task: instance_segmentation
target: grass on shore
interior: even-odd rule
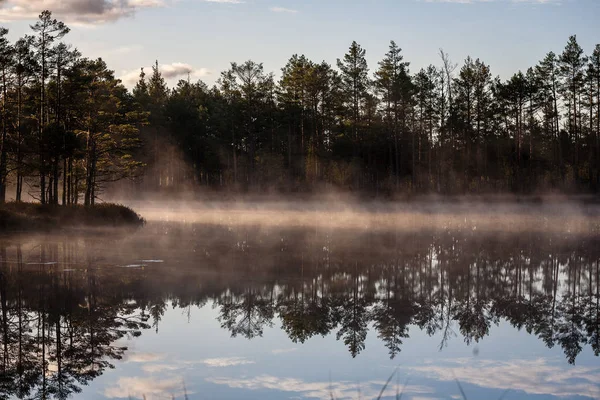
[[[0,205],[0,231],[29,231],[84,227],[137,227],[144,224],[144,220],[133,210],[123,205],[104,203],[87,207],[80,205],[61,206],[22,202],[20,203],[12,202]]]

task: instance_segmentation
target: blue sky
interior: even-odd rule
[[[367,57],[371,71],[375,70],[390,41],[395,40],[403,50],[413,72],[432,63],[440,65],[438,53],[442,47],[459,65],[468,54],[491,65],[492,73],[505,78],[518,70],[534,65],[549,51],[561,52],[569,35],[575,34],[586,52],[591,52],[596,43],[600,43],[600,29],[597,22],[600,15],[600,1],[595,0],[163,0],[2,0],[0,4],[0,22],[9,28],[13,39],[29,31],[29,25],[44,7],[49,8],[73,29],[65,40],[77,47],[88,57],[102,57],[129,86],[135,80],[141,66],[150,66],[157,58],[172,85],[190,72],[192,79],[200,78],[209,84],[214,83],[221,71],[228,68],[230,62],[251,59],[264,64],[266,70],[277,73],[293,53],[305,54],[314,61],[326,61],[332,64],[345,53],[352,40],[359,42],[367,51]]]

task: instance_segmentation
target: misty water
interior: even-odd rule
[[[568,207],[560,203],[547,206],[495,206],[460,204],[454,206],[330,208],[315,207],[309,211],[293,206],[166,207],[155,205],[140,209],[149,222],[136,232],[116,231],[73,232],[66,234],[4,234],[0,239],[1,355],[0,398],[57,398],[238,399],[376,399],[391,376],[382,398],[437,399],[467,399],[600,399],[600,242],[597,206]]]

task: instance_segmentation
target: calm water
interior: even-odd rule
[[[0,398],[123,398],[172,399],[225,399],[376,398],[392,373],[396,371],[383,396],[394,399],[399,391],[404,399],[459,399],[463,390],[468,399],[503,399],[600,398],[600,237],[595,233],[557,229],[547,234],[535,229],[497,232],[469,227],[416,230],[297,226],[155,221],[135,233],[11,236],[0,238],[1,355]]]

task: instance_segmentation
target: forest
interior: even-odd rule
[[[212,87],[188,78],[169,89],[157,61],[147,74],[142,67],[138,83],[130,92],[101,59],[90,60],[64,41],[70,29],[45,10],[26,36],[10,43],[7,29],[0,30],[1,139],[0,144],[0,202],[33,198],[43,204],[94,204],[107,191],[118,188],[137,194],[146,193],[212,190],[239,192],[317,192],[329,189],[379,195],[434,193],[442,194],[563,192],[568,193],[597,193],[600,188],[600,43],[587,54],[572,35],[560,53],[549,52],[539,63],[504,80],[494,74],[483,60],[469,57],[458,65],[441,49],[438,64],[412,71],[399,46],[393,41],[376,66],[367,65],[366,50],[355,41],[335,64],[311,61],[303,55],[293,55],[278,75],[264,70],[263,64],[251,60],[231,63]]]

